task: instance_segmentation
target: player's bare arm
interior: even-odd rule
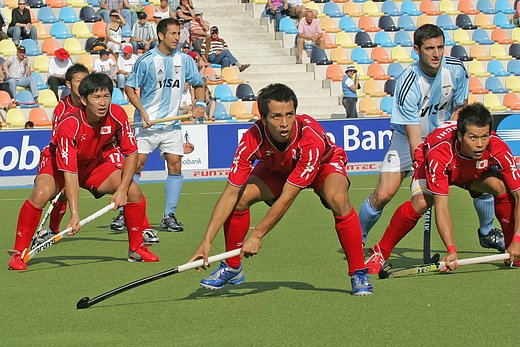
[[[414,151],[419,145],[422,141],[422,137],[420,125],[406,125],[405,127],[409,144],[410,146],[410,151],[412,159],[413,161],[414,159]]]
[[[195,100],[200,100],[204,101],[206,98],[206,89],[205,85],[201,85],[203,86],[194,86],[193,90],[194,94]],[[193,117],[196,118],[204,118],[205,114],[205,107],[200,105],[198,106],[196,105],[193,112],[194,112]]]
[[[457,268],[457,254],[455,250],[455,252],[451,251],[455,245],[454,240],[452,219],[450,214],[448,201],[449,197],[446,195],[442,195],[434,194],[433,197],[435,208],[435,214],[436,226],[438,230],[440,236],[443,242],[448,249],[448,253],[443,259],[446,263],[446,267],[445,271],[448,272]]]
[[[144,128],[152,126],[154,122],[149,120],[148,114],[146,112],[142,104],[138,95],[137,94],[135,89],[129,86],[125,86],[125,91],[127,95],[128,99],[132,104],[139,112],[141,116],[141,118],[144,124]]]
[[[79,220],[80,222],[79,207],[79,181],[77,173],[68,172],[64,172],[65,189],[68,201],[69,207],[71,215],[67,228],[71,226],[72,230],[68,235],[70,236],[76,234],[80,229]]]

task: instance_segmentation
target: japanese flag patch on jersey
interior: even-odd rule
[[[101,127],[100,134],[103,135],[107,134],[111,134],[112,130],[110,124],[109,126],[105,126]]]

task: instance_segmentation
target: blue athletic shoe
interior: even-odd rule
[[[225,262],[221,262],[219,266],[216,270],[212,272],[210,276],[201,280],[200,285],[205,288],[213,290],[217,290],[223,288],[224,285],[228,283],[234,285],[242,283],[245,281],[243,270],[241,265],[237,270],[228,266]]]
[[[484,236],[480,234],[480,229],[477,230],[479,238],[479,242],[482,247],[487,248],[495,249],[502,253],[506,252],[505,251],[505,245],[504,238],[503,234],[501,230],[494,227],[488,234]]]
[[[373,294],[373,288],[369,281],[369,277],[367,273],[367,269],[363,269],[353,272],[355,273],[351,276],[352,290],[352,295],[357,296],[368,296]]]

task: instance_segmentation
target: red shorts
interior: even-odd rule
[[[95,163],[86,167],[79,167],[78,178],[80,187],[89,190],[95,197],[99,197],[99,193],[97,191],[101,184],[106,181],[110,175],[119,169],[115,165],[108,161],[102,159]],[[56,163],[55,156],[46,154],[42,152],[39,165],[38,175],[45,174],[51,175],[60,189],[63,189],[65,185],[64,178],[64,171],[59,170]]]
[[[346,177],[347,175],[346,167],[347,159],[344,151],[336,151],[333,155],[329,162],[321,164],[318,170],[318,172],[314,180],[307,188],[312,188],[317,195],[319,195],[322,189],[326,177],[333,173],[338,173]],[[281,195],[284,186],[289,176],[271,170],[264,164],[260,161],[251,172],[251,176],[256,176],[264,182],[270,190],[273,195],[277,198]]]
[[[114,166],[121,170],[123,169],[124,163],[124,157],[121,153],[119,147],[112,143],[113,144],[108,144],[103,147],[103,158],[107,161],[111,162]]]

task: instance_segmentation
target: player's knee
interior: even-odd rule
[[[45,207],[46,203],[50,200],[51,196],[50,192],[47,191],[42,189],[35,189],[32,193],[31,197],[29,199],[32,205],[38,208],[42,208]]]
[[[387,190],[376,190],[372,196],[372,203],[374,208],[379,209],[383,209],[391,200],[395,194],[394,192],[391,192]]]
[[[343,216],[349,214],[352,209],[352,206],[349,201],[347,194],[341,192],[337,192],[329,196],[325,197],[325,201],[329,207],[332,211],[334,215],[339,216]]]
[[[139,203],[141,200],[143,196],[143,195],[138,184],[134,181],[132,181],[132,183],[128,192],[128,202],[133,203]]]
[[[430,195],[420,194],[416,194],[411,199],[414,210],[418,213],[422,215],[431,207],[433,203],[432,198]]]

